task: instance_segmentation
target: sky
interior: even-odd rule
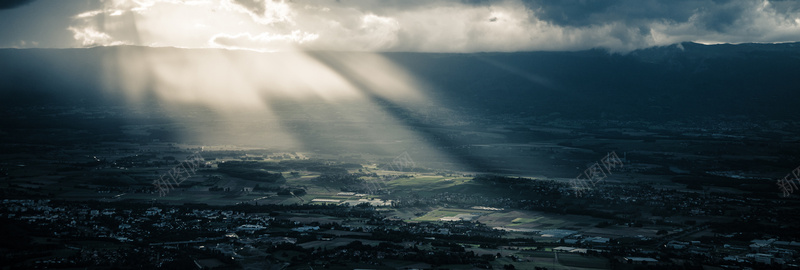
[[[119,45],[162,46],[189,48],[221,48],[266,51],[314,50],[379,52],[388,51],[435,52],[528,51],[566,51],[599,48],[620,52],[687,41],[709,44],[722,43],[767,43],[800,41],[800,0],[780,0],[549,0],[301,0],[11,0],[0,3],[0,48],[70,48]]]

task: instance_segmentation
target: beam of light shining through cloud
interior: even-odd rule
[[[348,140],[340,148],[345,152],[370,152],[390,155],[410,145],[443,162],[448,160],[447,155],[438,152],[426,142],[425,135],[412,130],[409,126],[419,123],[407,119],[424,107],[436,107],[435,103],[421,91],[426,87],[424,83],[418,82],[405,71],[380,55],[372,53],[349,53],[324,56],[297,51],[293,52],[263,53],[246,51],[202,50],[190,50],[171,48],[150,48],[124,46],[110,49],[104,59],[104,89],[111,94],[123,96],[130,107],[146,109],[157,105],[166,118],[182,123],[182,140],[201,145],[236,145],[312,151],[319,144],[337,144]],[[322,134],[308,134],[309,130],[327,130],[333,130]],[[312,123],[323,123],[329,127],[308,126]]]
[[[426,86],[382,56],[368,52],[336,54],[317,53],[313,49],[336,49],[360,51],[390,50],[399,44],[400,21],[395,16],[344,6],[325,6],[330,3],[312,3],[304,5],[283,1],[244,1],[222,0],[192,1],[133,1],[116,0],[95,3],[92,7],[70,16],[71,23],[61,29],[72,33],[72,47],[115,46],[104,51],[101,78],[104,91],[124,98],[130,106],[146,111],[156,107],[158,112],[186,127],[178,130],[184,140],[206,145],[225,144],[312,150],[320,137],[350,137],[370,146],[369,151],[392,155],[410,145],[431,152],[425,156],[438,156],[438,160],[447,160],[446,154],[440,156],[426,140],[433,134],[416,132],[413,127],[438,117],[428,112],[438,112],[436,102],[423,94]],[[348,125],[346,129],[324,134],[307,134],[309,121]],[[341,147],[346,151],[362,150],[350,145]],[[194,48],[219,48],[232,50],[190,50]],[[203,114],[193,115],[196,108],[202,108]],[[287,103],[294,105],[291,112],[286,110]],[[294,115],[295,111],[306,112],[300,116]]]

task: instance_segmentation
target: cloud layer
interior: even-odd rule
[[[265,51],[290,50],[466,52],[487,51],[554,50],[574,50],[601,48],[623,52],[640,48],[689,41],[708,43],[782,42],[800,41],[800,1],[712,0],[610,0],[606,1],[576,0],[553,1],[545,0],[512,0],[498,1],[464,0],[403,1],[399,0],[296,0],[292,1],[270,0],[110,0],[98,2],[95,9],[76,14],[67,30],[73,32],[74,46],[88,46],[129,44],[149,46],[168,46],[198,48],[216,47]]]

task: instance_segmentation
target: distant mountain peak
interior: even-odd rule
[[[753,55],[755,53],[784,53],[788,55],[796,55],[800,56],[800,43],[796,42],[788,43],[768,43],[712,44],[710,45],[687,41],[663,46],[656,46],[633,51],[627,54],[645,62],[658,63],[669,62],[679,57],[693,59],[701,59],[725,57],[744,57]]]

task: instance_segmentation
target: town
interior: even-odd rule
[[[730,269],[786,269],[798,266],[800,244],[797,231],[782,229],[799,221],[792,212],[798,205],[795,199],[712,192],[662,189],[643,184],[608,183],[577,198],[568,183],[491,175],[477,175],[468,181],[492,191],[483,194],[508,194],[496,197],[450,192],[437,193],[424,198],[417,196],[395,196],[390,204],[374,203],[380,199],[363,199],[372,195],[340,191],[333,197],[352,198],[356,205],[336,203],[332,200],[280,205],[245,202],[230,206],[187,203],[181,205],[108,200],[83,201],[51,199],[3,199],[1,211],[5,251],[2,264],[17,268],[71,268],[78,267],[234,269],[238,268],[287,269],[321,268],[326,269],[372,268],[379,269],[411,269],[464,267],[518,269],[562,269],[566,267],[620,269],[700,269],[705,265],[723,266]],[[584,216],[601,221],[595,224],[580,224],[545,230],[508,226],[488,226],[483,218],[507,212],[526,213],[525,217],[541,216],[566,218]],[[458,215],[423,221],[401,217],[403,212],[431,209],[441,212],[465,209]],[[274,197],[295,198],[291,193]],[[423,217],[431,214],[423,212],[413,215]],[[2,188],[7,197],[9,188]]]

